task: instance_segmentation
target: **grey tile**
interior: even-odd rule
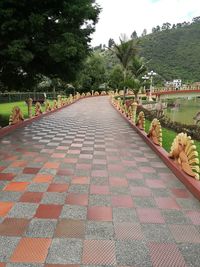
[[[111,196],[109,195],[90,195],[89,198],[89,206],[111,206]]]
[[[83,247],[82,240],[76,239],[66,239],[68,238],[63,239],[59,238],[60,239],[57,238],[53,239],[47,258],[46,263],[57,264],[80,264],[81,262],[82,251]]]
[[[11,254],[12,255],[15,248],[20,239],[21,238],[16,237],[12,237],[0,236],[0,261],[3,262],[7,262],[10,258]]]
[[[62,176],[56,175],[53,180],[53,183],[71,183],[72,177],[68,176]]]
[[[39,174],[45,174],[56,175],[57,170],[56,169],[46,168],[42,168],[41,170],[40,168]]]
[[[3,191],[1,192],[0,193],[0,200],[2,201],[6,201],[10,202],[8,201],[14,202],[18,201],[21,196],[23,193],[24,192],[15,192]]]
[[[193,198],[191,199],[184,199],[176,198],[176,200],[179,206],[183,209],[200,209],[200,201],[197,201],[199,200]]]
[[[144,243],[145,242],[137,241],[117,241],[116,244],[116,255],[117,263],[118,265],[131,266],[139,266],[152,267],[151,261],[150,258],[148,251],[148,249]]]
[[[14,179],[14,181],[23,182],[31,182],[35,176],[35,174],[18,174]]]
[[[64,193],[49,192],[45,192],[42,199],[41,203],[46,204],[63,204],[65,203],[66,195],[68,194]]]
[[[108,177],[92,177],[91,182],[91,184],[100,185],[108,185],[109,184]]]
[[[171,234],[171,233],[166,225],[158,224],[143,224],[142,227],[142,232],[143,232],[145,236],[147,241],[149,242],[153,241],[158,242],[174,242],[174,240]]]
[[[7,216],[9,217],[20,218],[32,218],[34,215],[38,206],[38,204],[28,203],[24,203],[18,202],[20,203],[16,203],[9,212]]]
[[[130,194],[130,191],[128,187],[126,187],[120,186],[122,187],[118,186],[114,186],[110,187],[110,190],[112,194],[121,194],[125,195],[126,194]]]
[[[200,265],[200,255],[199,250],[200,252],[200,248],[199,244],[196,244],[187,243],[183,244],[178,244],[178,247],[184,258],[187,265],[187,267],[199,267]]]
[[[155,197],[170,197],[171,195],[170,191],[166,188],[151,188],[152,193],[154,196]]]
[[[87,208],[82,206],[70,205],[64,205],[61,213],[60,218],[77,219],[81,220],[85,220],[87,215]]]
[[[96,222],[88,221],[86,225],[86,239],[103,239],[112,240],[114,237],[114,230],[113,223],[111,222]]]
[[[56,228],[57,220],[37,219],[33,219],[30,223],[25,235],[29,237],[49,237],[49,238],[53,237],[55,228]]]
[[[42,267],[45,265],[41,264],[27,263],[8,263],[7,262],[6,267]]]
[[[76,184],[78,185],[70,185],[68,192],[79,193],[88,193],[89,189],[89,186],[87,185],[80,185]]]
[[[3,173],[16,173],[14,174],[21,173],[23,171],[24,167],[9,167],[5,168],[2,172]]]
[[[137,216],[136,211],[134,209],[126,208],[113,208],[113,218],[114,222],[139,222],[139,220]]]
[[[46,191],[49,186],[49,184],[47,183],[32,183],[28,185],[27,191],[34,192],[46,192]]]
[[[133,197],[133,202],[135,207],[149,208],[153,207],[157,207],[157,206],[153,198],[151,197]]]
[[[185,216],[183,212],[178,210],[162,210],[162,214],[166,223],[169,224],[184,224],[191,223],[189,219]]]

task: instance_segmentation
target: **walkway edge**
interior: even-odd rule
[[[35,117],[25,119],[23,122],[17,123],[13,125],[9,125],[0,129],[0,138],[19,128],[25,127],[27,125],[44,117],[52,114],[64,108],[68,107],[73,104],[82,99],[84,98],[80,98],[69,104],[67,104],[54,110],[47,112],[45,112],[38,116],[33,116]]]
[[[123,114],[117,109],[116,108],[110,101],[110,103],[113,107],[131,126],[142,138],[146,143],[162,160],[167,166],[175,175],[188,189],[199,201],[200,199],[200,181],[198,181],[191,177],[185,174],[169,157],[167,152],[164,148],[154,145],[152,141],[148,138],[146,133],[143,131],[142,131],[137,127]]]

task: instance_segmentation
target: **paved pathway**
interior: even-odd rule
[[[0,263],[0,267],[7,263],[7,266],[54,266],[61,263],[67,267],[87,266],[126,266],[143,267],[200,266],[200,204],[185,188],[163,163],[111,106],[108,101],[107,96],[83,100],[59,112],[55,113],[14,132],[0,140]]]

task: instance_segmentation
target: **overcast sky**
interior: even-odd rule
[[[113,38],[117,42],[118,42],[120,35],[125,33],[129,37],[135,29],[139,37],[145,28],[147,29],[147,33],[150,33],[152,28],[158,25],[162,25],[163,23],[168,22],[172,24],[175,23],[187,21],[191,21],[193,17],[200,16],[200,0],[95,0],[102,8],[100,15],[98,24],[96,26],[96,32],[92,35],[93,39],[91,43],[93,47],[102,43],[108,45],[109,38]]]

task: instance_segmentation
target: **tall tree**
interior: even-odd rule
[[[120,43],[119,45],[115,44],[113,50],[112,50],[115,54],[119,61],[122,66],[123,70],[124,84],[125,84],[126,79],[128,70],[130,65],[131,60],[135,57],[138,51],[137,44],[133,39],[128,41],[124,40],[120,38]],[[125,102],[126,87],[124,86],[124,89],[123,102]]]
[[[100,10],[100,7],[92,0],[63,0],[39,1],[31,0],[27,1],[9,0],[0,0],[0,7],[0,79],[4,85],[11,86],[10,81],[19,81],[19,87],[23,80],[29,79],[30,83],[34,80],[37,74],[42,74],[46,76],[59,77],[64,80],[70,81],[74,79],[80,67],[83,60],[87,55],[89,51],[89,43],[91,40],[90,34],[94,32]]]
[[[108,47],[110,48],[115,44],[114,39],[110,38],[108,42]]]
[[[134,31],[133,32],[131,35],[131,39],[137,39],[138,37],[137,33],[138,32]]]
[[[143,37],[147,35],[147,29],[144,29],[141,35]]]

